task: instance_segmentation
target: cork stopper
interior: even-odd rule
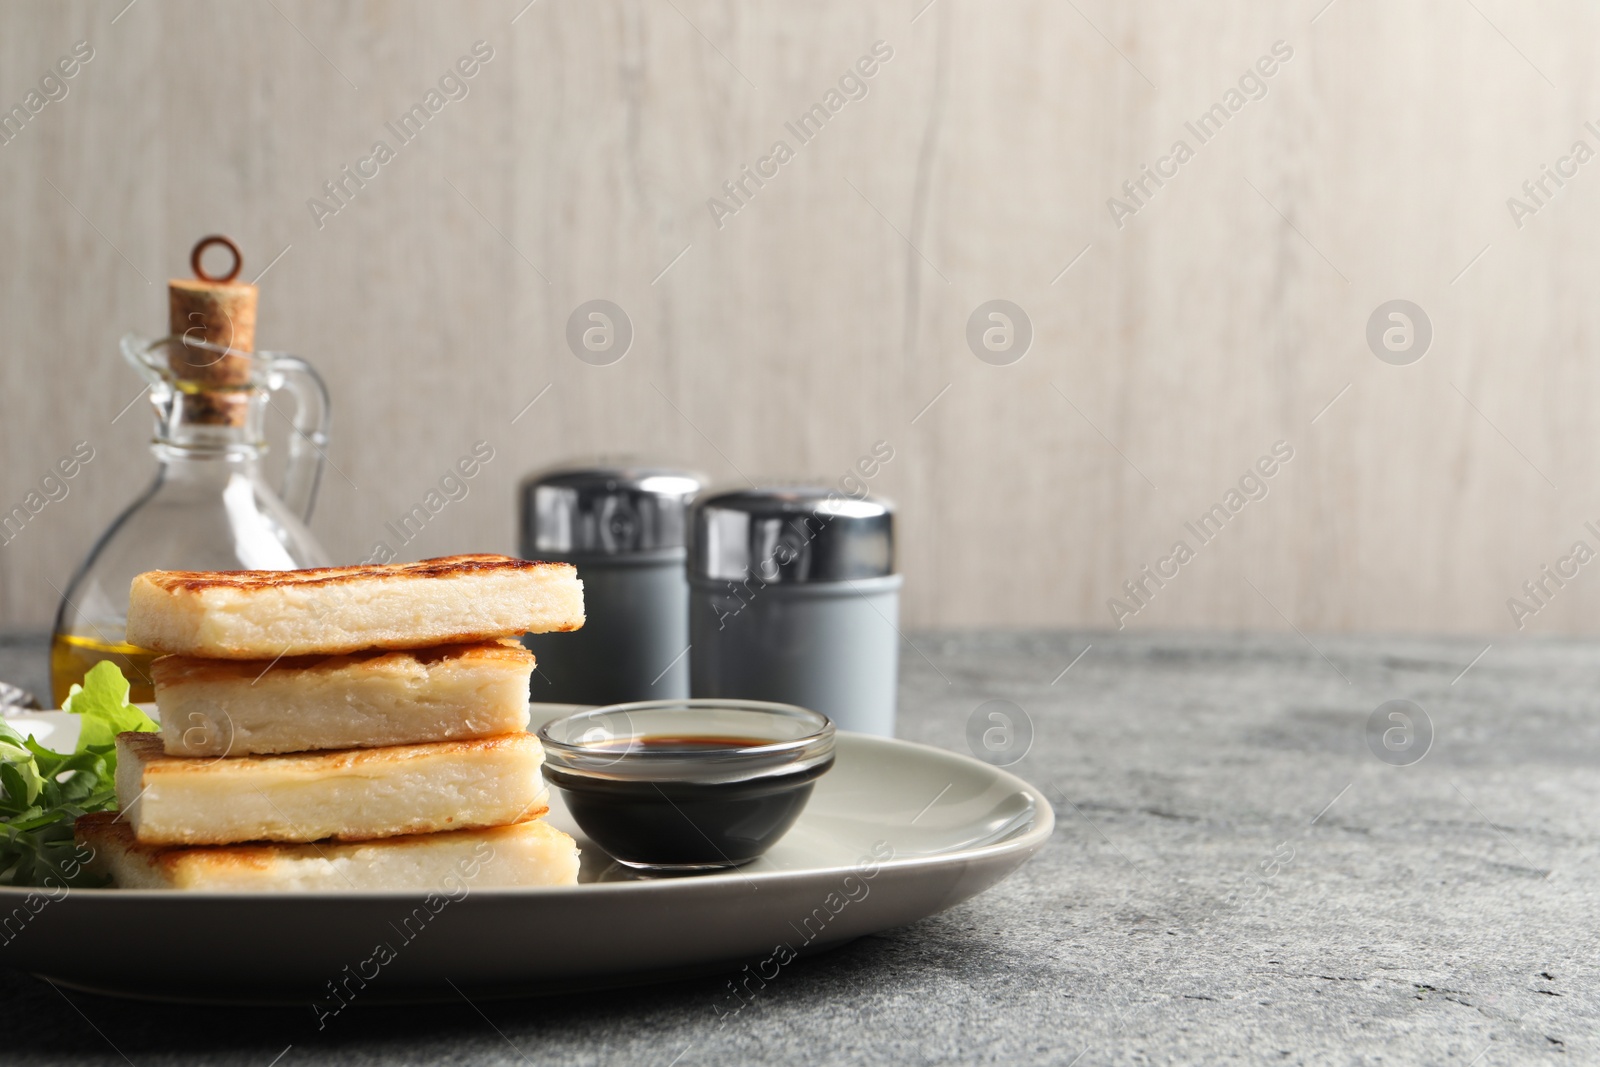
[[[248,415],[258,291],[256,285],[235,281],[242,267],[242,256],[236,244],[225,236],[211,235],[197,243],[190,256],[195,279],[169,279],[169,334],[181,342],[169,346],[171,371],[190,388],[184,389],[185,420],[216,425],[243,426]],[[223,277],[215,277],[205,272],[201,257],[212,244],[225,246],[233,255],[232,269]]]

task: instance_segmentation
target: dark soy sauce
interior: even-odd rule
[[[781,771],[735,782],[623,781],[580,775],[546,763],[543,771],[548,780],[565,791],[568,810],[586,834],[613,857],[627,864],[672,867],[724,866],[747,862],[762,854],[790,828],[809,799],[815,781],[832,766],[833,758],[792,772]],[[624,753],[643,749],[691,753],[771,745],[772,739],[722,736],[657,735],[594,746],[594,751]]]

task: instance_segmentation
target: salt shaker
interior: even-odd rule
[[[691,471],[653,467],[620,465],[558,468],[531,476],[521,487],[521,553],[524,558],[573,563],[584,586],[586,624],[574,633],[527,635],[523,640],[539,662],[531,682],[533,701],[595,705],[688,696],[688,586],[685,578],[686,506],[705,485],[705,478]]]
[[[824,487],[801,485],[725,492],[698,500],[691,509],[689,565],[692,696],[759,699],[800,705],[827,714],[839,728],[891,737],[894,732],[898,659],[898,600],[902,578],[895,570],[892,505],[880,499],[850,497]]]

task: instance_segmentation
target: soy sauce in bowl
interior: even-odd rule
[[[546,748],[545,778],[565,792],[569,812],[592,841],[620,862],[634,868],[664,871],[713,870],[741,865],[763,854],[791,828],[810,798],[815,781],[833,765],[834,728],[825,715],[790,705],[710,699],[645,702],[583,711],[548,724],[538,732]]]

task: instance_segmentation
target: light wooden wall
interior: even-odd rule
[[[97,459],[0,556],[0,615],[7,624],[42,624],[75,562],[151,471],[143,405],[112,421],[139,387],[114,351],[121,332],[162,330],[165,277],[184,274],[192,240],[217,230],[238,238],[256,269],[288,249],[263,280],[260,344],[305,354],[329,379],[338,418],[316,529],[336,556],[355,560],[479,438],[497,453],[467,499],[446,509],[408,554],[514,548],[514,485],[528,470],[581,452],[632,452],[699,465],[725,482],[796,473],[834,480],[881,439],[896,453],[874,485],[901,504],[907,619],[916,626],[1112,624],[1106,602],[1281,439],[1295,457],[1128,625],[1516,632],[1505,602],[1599,520],[1600,160],[1590,162],[1519,229],[1505,201],[1600,123],[1593,7],[1473,0],[1153,3],[939,0],[782,4],[687,0],[323,4],[292,0],[221,4],[111,0],[0,6],[0,107],[9,108],[80,38],[95,57],[0,155],[0,503],[10,506],[77,440],[92,442]],[[480,39],[495,57],[346,208],[319,229],[305,204]],[[879,39],[894,49],[863,100],[849,104],[721,229],[706,201],[775,140]],[[607,368],[580,363],[562,341],[568,313],[593,297],[625,307],[637,333],[628,357]],[[1035,330],[1027,357],[1007,367],[979,362],[963,338],[969,313],[994,297],[1022,305]],[[1424,307],[1435,337],[1420,363],[1392,367],[1367,350],[1368,314],[1396,297]],[[1213,140],[1201,146],[1184,128],[1281,39],[1294,54]],[[1561,588],[1524,632],[1600,632],[1600,564]],[[1197,152],[1139,213],[1115,225],[1106,201],[1182,136]]]

